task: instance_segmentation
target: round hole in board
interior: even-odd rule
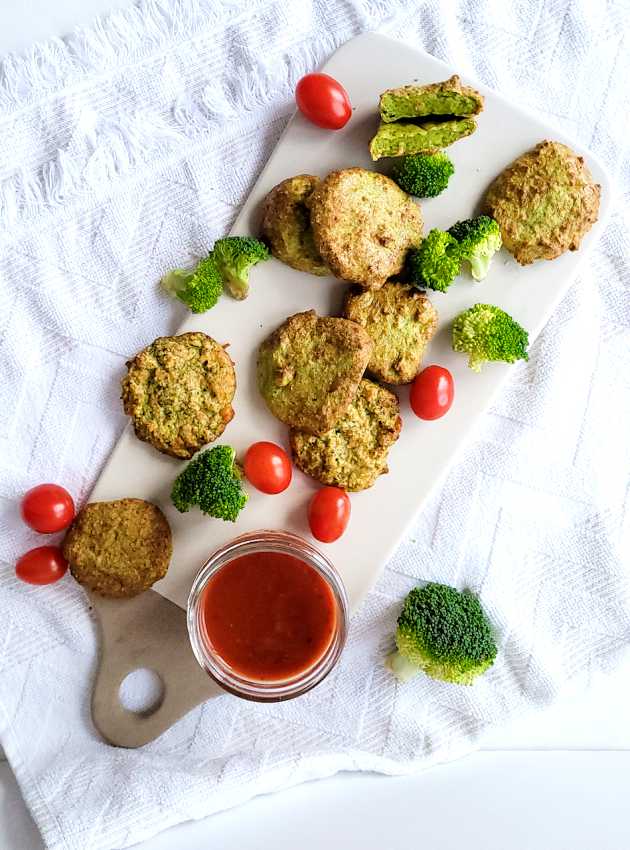
[[[119,699],[124,708],[133,713],[146,717],[154,713],[162,704],[164,696],[164,683],[159,674],[149,668],[138,668],[127,675],[119,687]]]

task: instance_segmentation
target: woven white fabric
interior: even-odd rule
[[[48,847],[69,850],[122,848],[178,822],[219,811],[262,793],[346,769],[406,773],[469,751],[487,729],[526,709],[548,704],[567,683],[619,666],[630,636],[627,533],[630,521],[630,245],[628,132],[630,60],[629,11],[625,0],[440,2],[393,0],[215,0],[156,1],[112,16],[63,42],[56,40],[0,65],[0,459],[1,533],[0,542],[0,738]],[[84,500],[124,424],[118,397],[125,359],[157,335],[174,331],[185,313],[158,293],[156,282],[167,267],[183,263],[227,230],[292,110],[294,84],[349,37],[374,28],[423,48],[554,121],[597,153],[614,176],[620,195],[611,221],[582,278],[574,285],[533,347],[530,362],[513,367],[513,377],[458,463],[353,620],[348,649],[334,674],[311,694],[287,704],[260,706],[224,696],[192,712],[156,742],[136,752],[108,748],[90,726],[89,697],[97,650],[95,627],[81,589],[70,580],[49,588],[30,589],[14,579],[14,559],[41,540],[19,524],[16,501],[25,489],[44,480],[59,481]],[[419,677],[402,688],[381,666],[403,595],[419,579],[437,579],[477,590],[500,632],[500,655],[494,668],[469,690]]]

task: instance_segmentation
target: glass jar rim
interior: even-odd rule
[[[280,701],[296,697],[308,691],[324,679],[337,663],[346,641],[348,624],[348,600],[342,580],[331,561],[308,541],[290,532],[264,529],[239,535],[213,552],[198,572],[189,595],[187,607],[187,626],[192,649],[197,661],[210,677],[225,690],[244,699],[265,702]],[[290,679],[266,681],[254,680],[239,674],[227,665],[203,638],[200,601],[204,590],[212,576],[236,558],[256,552],[277,552],[291,555],[308,564],[324,579],[332,592],[336,607],[335,629],[331,641],[322,655],[309,667]]]

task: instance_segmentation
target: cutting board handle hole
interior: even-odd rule
[[[122,705],[126,710],[142,717],[148,717],[155,713],[163,703],[165,692],[164,682],[161,677],[156,671],[146,668],[138,668],[127,675],[120,685],[119,694],[119,699]]]

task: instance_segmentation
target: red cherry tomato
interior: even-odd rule
[[[266,494],[276,494],[285,490],[290,484],[292,477],[292,465],[287,453],[279,446],[271,442],[260,441],[251,445],[247,451],[244,461],[244,470],[246,478],[256,488]]]
[[[44,546],[35,548],[22,555],[16,564],[15,571],[18,578],[27,583],[35,585],[44,585],[53,583],[62,578],[67,569],[68,565],[59,547],[51,546]]]
[[[427,367],[418,374],[412,384],[410,394],[410,403],[413,411],[420,418],[426,420],[435,420],[445,415],[451,407],[454,396],[454,384],[452,374],[446,368],[436,365],[432,365]]]
[[[299,109],[309,121],[322,128],[335,130],[343,127],[351,117],[352,109],[348,95],[342,85],[329,75],[320,73],[311,73],[303,77],[298,83],[296,89],[296,101]]]
[[[349,522],[351,510],[350,499],[344,490],[334,487],[324,487],[315,493],[310,502],[308,510],[308,518],[311,532],[317,540],[328,543],[337,540],[344,532]]]
[[[34,530],[41,533],[54,533],[67,527],[73,520],[75,513],[74,501],[68,491],[59,485],[47,483],[36,486],[27,492],[22,499],[21,508],[21,515],[25,523]]]

